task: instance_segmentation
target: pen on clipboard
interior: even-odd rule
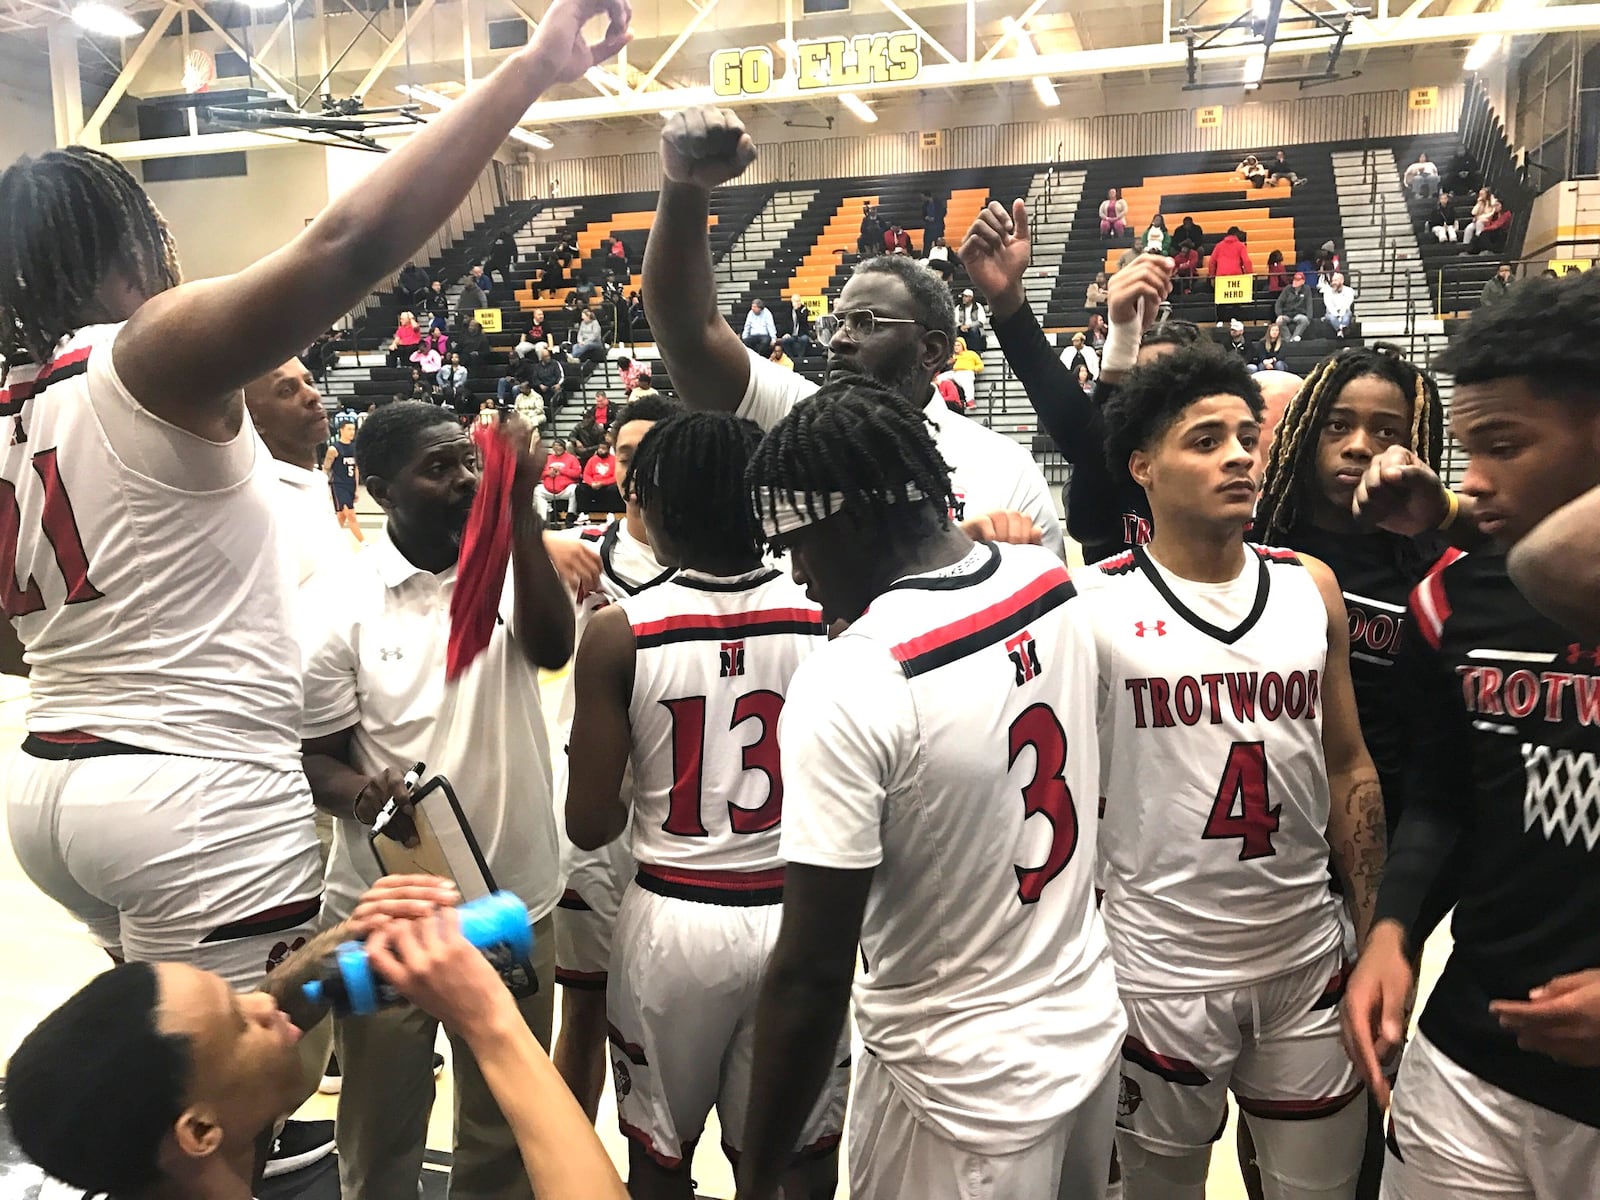
[[[399,812],[399,800],[391,797],[377,814],[371,829],[372,836],[380,834]],[[424,763],[418,762],[404,776],[403,785],[408,795],[414,791],[426,769]]]

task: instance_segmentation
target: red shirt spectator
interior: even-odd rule
[[[1191,245],[1187,245],[1174,253],[1174,273],[1180,276],[1192,276],[1198,273],[1201,259],[1199,251]]]
[[[1235,227],[1220,241],[1212,252],[1208,273],[1213,278],[1253,274],[1253,266],[1239,230]]]
[[[583,468],[582,482],[590,488],[597,489],[616,486],[616,463],[608,445],[603,442]]]
[[[565,451],[560,454],[552,455],[547,459],[541,480],[546,490],[552,493],[558,493],[581,480],[585,474],[575,454]]]
[[[883,238],[885,249],[892,252],[896,249],[901,249],[908,253],[911,249],[911,242],[909,236],[902,227],[895,225],[884,232]]]

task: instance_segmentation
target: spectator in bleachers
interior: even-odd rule
[[[1128,267],[1139,255],[1141,251],[1136,247],[1131,245],[1122,252],[1117,261],[1116,270],[1120,272]]]
[[[590,308],[599,291],[595,284],[581,268],[574,273],[574,288],[568,297],[568,302],[574,310],[586,310]]]
[[[1278,294],[1274,308],[1276,322],[1292,343],[1300,341],[1311,320],[1311,295],[1304,272],[1297,270],[1292,277],[1290,285]]]
[[[1332,276],[1342,269],[1341,258],[1334,240],[1330,239],[1321,244],[1313,259],[1317,273],[1321,279],[1331,282]]]
[[[502,230],[495,240],[488,255],[484,261],[484,273],[487,278],[498,272],[502,286],[509,284],[509,270],[515,262],[518,253],[513,233],[508,227]]]
[[[1074,373],[1079,365],[1086,366],[1091,380],[1099,376],[1099,356],[1097,351],[1088,344],[1084,332],[1075,332],[1072,336],[1070,344],[1060,355],[1061,361]]]
[[[531,323],[530,327],[521,340],[528,343],[530,347],[524,352],[521,341],[518,346],[518,354],[524,357],[532,351],[532,345],[549,340],[545,327],[545,315],[542,309],[535,308],[531,315]]]
[[[884,250],[889,253],[909,254],[911,250],[911,241],[909,236],[900,224],[894,222],[884,232],[883,236]]]
[[[1540,278],[1547,278],[1551,279],[1558,278],[1557,272],[1552,268],[1547,267],[1540,273]]]
[[[601,392],[597,394],[595,402],[590,408],[586,418],[593,421],[602,432],[609,432],[613,421],[617,414],[605,393]]]
[[[1480,226],[1469,226],[1463,241],[1463,251],[1477,253],[1485,250],[1499,251],[1505,248],[1513,215],[1511,210],[1504,208],[1499,198],[1495,196],[1492,211]]]
[[[1281,370],[1284,343],[1279,325],[1274,321],[1266,327],[1262,338],[1251,350],[1248,356],[1248,365],[1250,372]]]
[[[617,363],[618,374],[623,386],[627,399],[630,403],[636,398],[635,393],[651,389],[652,385],[653,370],[651,364],[626,356],[621,356]]]
[[[1440,191],[1440,182],[1437,166],[1429,160],[1427,154],[1419,154],[1418,160],[1407,167],[1403,175],[1403,186],[1414,199],[1425,200],[1438,195]]]
[[[1127,202],[1121,198],[1119,190],[1111,187],[1107,194],[1107,199],[1100,204],[1098,211],[1100,233],[1102,237],[1120,236],[1126,232],[1126,221],[1128,209]]]
[[[1469,246],[1483,230],[1485,224],[1500,207],[1500,202],[1487,186],[1479,190],[1472,209],[1470,220],[1463,231],[1461,240],[1464,246]]]
[[[1424,226],[1432,237],[1440,243],[1455,242],[1459,235],[1458,221],[1453,212],[1453,196],[1447,191],[1441,191],[1435,198],[1434,206],[1429,210],[1424,218]]]
[[[1333,327],[1336,337],[1343,338],[1347,336],[1353,317],[1353,306],[1356,300],[1356,291],[1346,286],[1343,274],[1336,271],[1332,274],[1331,279],[1319,281],[1318,289],[1322,297],[1326,321]]]
[[[574,236],[570,231],[564,231],[559,236],[553,251],[554,256],[563,268],[569,267],[578,258],[578,251]]]
[[[564,281],[564,265],[556,253],[552,251],[545,255],[542,262],[536,294],[541,295],[548,291],[553,296],[558,295]]]
[[[1175,244],[1180,244],[1184,241],[1190,241],[1196,250],[1203,252],[1204,240],[1205,235],[1203,230],[1194,220],[1192,216],[1186,216],[1174,233]]]
[[[1252,187],[1259,188],[1263,187],[1268,177],[1267,169],[1254,154],[1248,154],[1237,167],[1237,174]]]
[[[416,365],[430,386],[434,386],[438,372],[443,367],[445,340],[430,330],[418,344],[410,356],[410,360]]]
[[[399,315],[392,346],[388,352],[388,364],[392,367],[401,367],[421,340],[422,332],[412,312],[403,310]]]
[[[558,502],[570,508],[577,484],[582,480],[582,468],[576,456],[568,452],[566,443],[559,437],[552,441],[539,484],[535,489],[536,501],[543,515],[549,516],[552,505]]]
[[[984,307],[976,301],[973,290],[969,288],[963,291],[961,301],[956,310],[957,335],[967,342],[968,346],[980,353],[987,348],[986,334],[988,323],[988,314]]]
[[[542,343],[535,347],[535,359],[528,373],[528,381],[539,396],[548,412],[553,414],[559,410],[565,379],[561,365],[554,358],[548,345]]]
[[[1091,394],[1094,388],[1095,381],[1085,363],[1079,362],[1073,372],[1073,381],[1086,395]]]
[[[1209,260],[1208,273],[1213,280],[1223,278],[1254,274],[1253,267],[1246,245],[1246,235],[1236,226],[1232,226],[1214,248]],[[1218,303],[1216,307],[1217,318],[1219,323],[1237,315],[1243,310],[1241,305]]]
[[[605,361],[609,348],[604,339],[604,333],[592,310],[585,307],[580,316],[574,334],[574,342],[568,355],[580,365],[580,380],[587,380],[597,367]]]
[[[427,314],[432,328],[442,331],[447,328],[450,308],[448,297],[444,291],[442,282],[435,280],[430,285],[429,290],[422,303],[422,308]]]
[[[534,430],[539,430],[545,420],[545,408],[539,396],[526,381],[517,385],[511,404],[518,417],[524,421]]]
[[[1108,283],[1108,276],[1102,271],[1097,273],[1093,281],[1087,286],[1086,290],[1084,308],[1092,310],[1105,308],[1109,294],[1107,287]]]
[[[1172,240],[1163,216],[1158,212],[1153,217],[1143,236],[1142,247],[1147,252],[1154,252],[1170,256]]]
[[[1484,285],[1479,297],[1479,307],[1491,307],[1505,300],[1509,294],[1512,284],[1512,269],[1509,263],[1501,262],[1496,272]]]
[[[397,276],[396,293],[402,304],[408,308],[420,307],[430,287],[431,281],[426,269],[414,263],[408,263]]]
[[[602,505],[618,498],[616,479],[616,462],[609,439],[602,438],[584,466],[582,480],[584,486],[598,495],[591,497],[591,503],[598,501]]]
[[[478,424],[482,426],[492,426],[498,424],[500,419],[499,409],[493,399],[486,397],[480,403],[476,416]],[[462,416],[463,425],[470,423],[470,417]],[[458,416],[461,411],[458,407]]]
[[[930,244],[926,254],[926,265],[948,283],[953,275],[953,266],[950,252],[946,239],[940,235]]]
[[[1237,319],[1229,321],[1228,330],[1228,339],[1223,345],[1224,352],[1246,361],[1249,357],[1249,348],[1245,339],[1243,323]]]
[[[792,303],[792,331],[781,338],[780,343],[784,351],[794,362],[802,363],[809,354],[814,341],[812,316],[809,307],[804,301],[797,299]]]
[[[925,251],[936,243],[943,241],[945,217],[945,207],[943,201],[936,198],[930,190],[923,190],[921,194],[921,217],[924,235],[923,244]]]
[[[1280,292],[1288,285],[1289,273],[1285,264],[1283,252],[1275,248],[1269,255],[1266,266],[1267,278],[1267,286],[1269,294],[1275,295]]]
[[[774,318],[759,297],[752,300],[741,333],[741,340],[752,352],[764,357],[769,355],[777,336]]]
[[[969,403],[968,407],[975,403],[976,391],[975,386],[976,376],[984,370],[984,365],[981,355],[969,348],[964,339],[957,337],[955,342],[949,370],[956,383],[963,391]]]
[[[620,237],[613,237],[608,240],[607,247],[607,256],[605,266],[619,277],[627,277],[631,275],[631,271],[625,244]]]
[[[1174,260],[1174,287],[1181,295],[1188,295],[1192,293],[1195,280],[1198,278],[1202,259],[1196,242],[1183,238],[1177,244],[1172,256]]]
[[[1287,181],[1291,187],[1298,186],[1304,181],[1292,168],[1284,150],[1280,148],[1276,151],[1273,162],[1269,168],[1269,180],[1275,184],[1280,180]]]
[[[474,263],[469,269],[469,281],[477,287],[484,295],[486,300],[492,289],[492,280],[486,273],[482,263]]]
[[[458,294],[455,313],[457,327],[463,325],[466,320],[470,320],[475,312],[488,306],[488,300],[480,285],[481,268],[474,268],[480,272],[480,276],[468,275]]]
[[[880,222],[876,208],[869,204],[864,206],[862,219],[859,230],[858,245],[858,253],[863,257],[870,257],[882,252],[884,229]]]
[[[1097,313],[1089,316],[1086,333],[1089,344],[1098,351],[1102,349],[1109,335],[1108,325],[1105,316]]]
[[[431,403],[435,402],[433,385],[423,373],[419,367],[413,367],[411,372],[409,393],[406,398]]]
[[[767,355],[768,361],[772,362],[785,370],[794,371],[794,362],[785,351],[782,345],[773,345],[771,352]]]
[[[456,408],[458,412],[470,411],[473,406],[471,392],[468,386],[468,373],[461,361],[458,353],[452,353],[448,362],[441,367],[436,378],[436,387],[441,403],[450,405]]]
[[[526,356],[514,355],[509,367],[504,375],[497,380],[496,390],[499,402],[503,405],[508,404],[517,387],[526,384],[531,387],[533,379],[533,370],[538,360],[535,354],[535,347],[530,345]]]
[[[630,327],[636,329],[647,324],[645,309],[641,294],[637,289],[628,293],[626,301]]]
[[[490,351],[488,340],[479,321],[475,320],[468,322],[466,329],[459,334],[455,341],[455,350],[464,365],[474,368],[486,365]]]

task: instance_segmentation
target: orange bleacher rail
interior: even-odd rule
[[[962,240],[986,204],[989,193],[987,188],[953,190],[946,208],[944,237],[953,250],[958,250]],[[924,245],[923,253],[928,249]]]
[[[1287,259],[1293,259],[1298,251],[1293,218],[1271,216],[1266,207],[1283,199],[1289,194],[1286,180],[1279,189],[1269,186],[1256,190],[1234,172],[1210,172],[1148,178],[1141,184],[1123,189],[1121,195],[1128,205],[1127,224],[1137,243],[1167,196],[1204,194],[1237,195],[1242,207],[1228,209],[1167,211],[1163,213],[1169,232],[1176,230],[1186,216],[1191,216],[1210,234],[1225,232],[1232,225],[1244,232],[1253,261],[1258,257],[1263,264],[1272,250],[1282,250]],[[1104,270],[1114,272],[1124,249],[1120,248],[1107,252]],[[1209,254],[1202,259],[1202,273],[1209,266]]]
[[[605,240],[616,234],[629,231],[648,230],[652,227],[655,213],[651,210],[646,211],[618,213],[591,223],[578,233],[576,240],[577,261],[581,262],[596,252]],[[516,291],[515,298],[523,311],[531,311],[547,302],[540,300],[541,291],[531,282]],[[638,290],[641,286],[641,274],[630,274],[624,290]],[[707,228],[717,225],[717,214],[710,214]],[[597,305],[601,302],[598,295],[590,304]]]
[[[796,268],[783,291],[784,296],[813,296],[823,294],[830,280],[840,265],[839,251],[855,251],[859,240],[861,222],[866,205],[878,203],[878,196],[845,196],[816,241]]]

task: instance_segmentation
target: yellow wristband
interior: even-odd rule
[[[1445,516],[1437,527],[1440,532],[1450,529],[1458,518],[1460,509],[1460,503],[1458,495],[1452,490],[1446,488],[1445,493],[1447,500],[1447,512]]]

